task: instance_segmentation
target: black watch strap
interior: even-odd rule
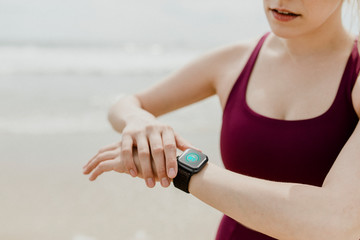
[[[179,165],[178,172],[177,176],[173,179],[173,183],[176,188],[178,188],[183,191],[187,193],[190,193],[188,189],[189,185],[190,179],[192,175],[191,173],[183,169],[182,169]]]

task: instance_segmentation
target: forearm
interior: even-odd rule
[[[263,180],[234,173],[216,166],[212,164],[208,164],[202,171],[192,177],[189,188],[191,193],[196,197],[246,226],[253,229],[279,239],[314,239],[318,240],[323,239],[337,239],[341,240],[354,239],[351,235],[345,214],[340,201],[341,197],[336,195],[324,188],[316,187],[307,185],[288,183],[282,183]]]
[[[134,96],[128,96],[123,98],[114,104],[110,109],[108,115],[108,119],[112,126],[116,131],[121,133],[124,128],[128,122],[136,122],[136,120],[140,118],[145,119],[151,119],[155,118],[152,114],[142,109],[140,101]]]

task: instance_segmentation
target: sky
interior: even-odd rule
[[[263,12],[262,1],[228,0],[224,1],[214,0],[183,0],[179,1],[171,0],[50,0],[0,0],[0,43],[7,43],[58,44],[95,44],[142,43],[155,43],[164,44],[168,43],[191,44],[203,44],[207,42],[215,44],[234,41],[260,35],[269,30],[268,25]],[[349,12],[346,12],[346,21],[349,26],[350,18]]]
[[[0,42],[11,42],[20,43],[24,42],[47,43],[98,43],[137,42],[147,41],[156,42],[193,41],[197,39],[209,37],[216,41],[220,41],[225,38],[235,39],[241,36],[241,32],[264,32],[268,27],[262,9],[262,1],[241,1],[229,0],[225,1],[207,0],[183,0],[179,1],[169,0],[80,0],[0,0]]]

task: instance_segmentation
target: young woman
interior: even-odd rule
[[[198,173],[192,176],[188,186],[191,194],[225,214],[218,231],[217,240],[238,239],[254,240],[277,239],[317,239],[358,240],[360,236],[360,163],[360,84],[357,80],[360,68],[360,61],[355,37],[348,33],[342,25],[341,14],[343,0],[264,0],[264,9],[272,32],[263,36],[257,41],[230,46],[213,52],[190,64],[152,88],[119,101],[110,110],[109,119],[114,128],[123,134],[121,142],[105,147],[84,166],[84,174],[92,173],[89,180],[94,180],[103,172],[112,170],[144,178],[148,187],[154,187],[156,179],[166,188],[177,174],[176,148],[183,150],[193,147],[174,132],[171,127],[158,121],[155,117],[211,96],[217,94],[223,108],[223,123],[221,135],[221,153],[226,170],[209,163]]]

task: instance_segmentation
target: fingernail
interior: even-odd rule
[[[130,173],[132,177],[136,177],[136,174],[134,170],[132,169],[130,169]]]
[[[174,168],[170,168],[168,172],[169,177],[171,178],[175,178],[176,177],[175,170]]]
[[[165,187],[169,186],[169,182],[167,178],[165,176],[162,180],[162,186]]]
[[[154,186],[154,182],[152,178],[148,178],[147,181],[148,188],[149,186],[150,188]]]

